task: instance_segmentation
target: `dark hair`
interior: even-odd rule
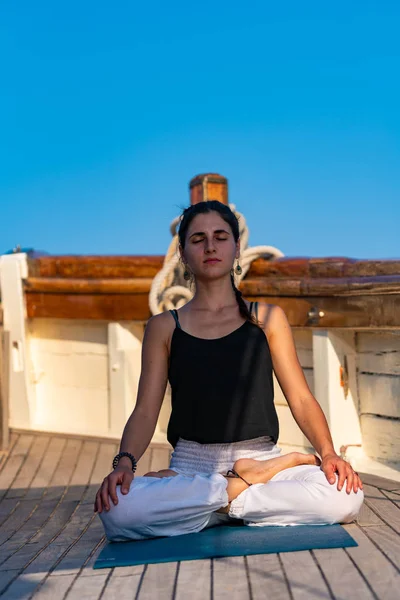
[[[231,228],[235,242],[239,240],[239,225],[237,217],[227,205],[215,200],[202,201],[183,210],[181,217],[178,234],[181,247],[185,248],[186,237],[189,226],[194,217],[200,214],[209,213],[213,211],[217,212],[221,217]],[[231,282],[239,308],[240,314],[246,319],[258,325],[260,324],[251,313],[244,302],[241,291],[235,286],[234,276],[231,271]]]

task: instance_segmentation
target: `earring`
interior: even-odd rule
[[[235,268],[235,271],[237,275],[240,275],[242,273],[242,269],[239,263],[238,262]]]
[[[189,281],[191,277],[190,274],[190,273],[187,268],[186,266],[185,269],[183,276],[185,280],[185,281]]]

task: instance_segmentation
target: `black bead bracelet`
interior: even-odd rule
[[[132,471],[135,472],[137,467],[137,462],[135,458],[131,453],[127,452],[121,452],[115,456],[113,460],[112,465],[112,466],[114,470],[117,466],[121,458],[126,456],[126,457],[130,458],[130,459],[132,463]]]

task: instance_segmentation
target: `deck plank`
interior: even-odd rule
[[[62,599],[65,597],[75,581],[76,575],[65,575],[56,577],[51,576],[44,581],[42,585],[40,585],[34,595],[35,600],[47,600]]]
[[[25,496],[40,466],[49,444],[50,440],[50,436],[36,436],[34,439],[27,456],[18,474],[10,486],[5,498],[17,498]]]
[[[6,460],[4,465],[0,473],[0,501],[5,497],[14,480],[17,476],[29,452],[34,440],[34,435],[20,435],[18,438],[16,443],[12,449],[10,456]]]
[[[357,542],[360,546],[346,548],[345,551],[357,566],[362,576],[369,586],[380,600],[392,600],[398,597],[398,592],[400,585],[400,573],[396,569],[385,557],[382,553],[370,540],[360,527],[355,524],[342,525]]]
[[[181,561],[177,581],[175,600],[186,600],[188,595],[188,590],[190,590],[190,600],[203,600],[211,598],[211,559],[205,559],[201,560]]]
[[[364,483],[368,485],[377,487],[385,490],[390,491],[397,489],[400,489],[400,481],[395,481],[375,475],[371,474],[363,473],[359,473],[359,474],[364,486]]]
[[[365,502],[380,518],[384,522],[389,525],[399,533],[400,533],[400,511],[398,507],[378,489],[369,485],[364,485]]]
[[[94,470],[90,479],[89,486],[85,493],[85,496],[82,501],[86,503],[92,503],[94,506],[95,497],[100,485],[103,480],[112,470],[112,459],[116,454],[118,449],[116,444],[102,443],[99,448]]]
[[[93,491],[98,488],[99,483],[110,469],[110,458],[116,454],[116,443],[102,443],[95,458],[95,462],[89,479],[89,483],[76,512],[76,517],[80,511],[84,511],[83,523],[74,531],[72,525],[74,517],[68,525],[64,534],[56,539],[53,543],[64,548],[63,554],[57,558],[52,572],[45,578],[41,590],[53,589],[53,583],[57,578],[72,577],[70,594],[86,595],[90,586],[89,582],[78,582],[83,566],[88,562],[94,551],[102,540],[104,533],[101,522],[93,512]],[[100,594],[109,570],[101,573],[101,577],[94,576],[99,573],[92,570],[93,581],[92,594],[95,598],[95,588],[100,586],[98,593]]]
[[[400,570],[400,536],[389,527],[385,525],[382,527],[378,527],[374,526],[370,527],[365,531],[365,535],[377,545],[383,554],[391,560],[394,566]]]
[[[58,467],[63,452],[66,446],[67,440],[64,438],[54,437],[52,436],[42,462],[38,471],[34,477],[26,494],[26,498],[41,498],[44,492],[46,492],[49,485],[51,485],[51,481],[55,471]]]
[[[3,523],[0,530],[0,544],[1,554],[3,557],[3,550],[2,546],[10,540],[29,519],[33,514],[37,506],[37,500],[13,500],[17,504],[15,510],[11,512],[8,517]]]
[[[11,432],[10,436],[9,437],[9,442],[8,447],[9,448],[0,450],[0,473],[3,468],[7,460],[11,453],[13,448],[17,441],[19,437],[19,434],[15,432]]]
[[[285,574],[288,581],[293,600],[331,599],[332,597],[329,589],[310,551],[296,551],[280,553],[280,556]]]
[[[139,600],[153,600],[156,598],[173,598],[173,594],[177,572],[179,567],[178,563],[168,563],[150,564],[145,568],[139,591],[137,598]]]
[[[138,566],[119,568],[114,568],[112,573],[107,582],[102,598],[102,600],[131,600],[135,598],[141,582],[145,568],[143,565]]]
[[[73,489],[76,491],[76,499],[80,500],[82,499],[82,495],[86,490],[88,482],[88,476],[90,478],[99,452],[100,444],[92,441],[84,441],[80,452],[77,464],[72,476],[69,486],[70,490]]]
[[[72,474],[75,465],[77,461],[81,444],[71,440],[66,444],[65,449],[53,473],[50,485],[47,489],[40,502],[37,509],[27,521],[14,534],[1,548],[1,555],[0,564],[4,563],[10,556],[20,550],[27,543],[31,541],[38,541],[38,537],[43,534],[43,527],[52,538],[56,534],[60,527],[60,514],[65,514],[65,506],[68,506],[67,500],[63,497]],[[69,503],[69,508],[71,509],[77,505]],[[71,511],[67,510],[67,516]]]
[[[243,556],[235,556],[233,557],[226,557],[213,559],[212,578],[212,582],[213,596],[219,600],[251,600],[250,589],[245,561]]]
[[[253,600],[264,600],[266,596],[266,590],[268,590],[268,597],[278,600],[289,600],[289,588],[279,558],[278,554],[265,554],[263,555],[252,555],[246,557],[251,590]]]
[[[396,507],[400,509],[400,495],[398,491],[393,491],[395,492],[390,491],[382,490],[381,491],[385,496],[391,500]]]
[[[76,598],[80,600],[97,600],[100,596],[104,588],[106,587],[108,578],[110,577],[110,573],[98,571],[90,578],[79,578],[75,580],[68,595],[69,598]],[[114,596],[115,600],[118,597]]]
[[[312,551],[317,563],[321,569],[325,578],[334,597],[339,599],[349,598],[351,594],[351,600],[373,600],[375,597],[344,549],[340,548],[332,549],[316,549]]]
[[[8,501],[10,507],[14,499],[14,511],[9,513],[6,521],[2,518],[2,525],[0,529],[0,545],[10,540],[13,545],[20,530],[24,528],[27,522],[37,510],[40,505],[40,500],[46,491],[47,487],[43,487],[43,482],[49,481],[47,476],[43,481],[43,474],[44,470],[48,470],[45,460],[48,453],[51,459],[57,459],[57,454],[48,451],[58,444],[51,445],[51,437],[38,436],[32,445],[30,453],[21,470],[18,477],[14,481],[7,494],[2,504]],[[32,489],[35,481],[42,483],[41,487]],[[1,549],[2,558],[4,555],[4,545]],[[50,468],[54,470],[55,464]]]
[[[104,533],[100,539],[97,545],[93,549],[91,554],[88,559],[84,564],[80,573],[79,576],[87,576],[89,577],[96,573],[93,567],[100,553],[106,544],[107,543]],[[108,569],[109,571],[112,569]]]
[[[71,544],[87,530],[90,516],[94,515],[91,505],[79,505],[92,474],[98,447],[98,443],[89,441],[78,446],[80,452],[73,462],[74,469],[69,469],[70,480],[68,489],[51,518],[42,529],[38,531],[28,543],[22,546],[5,561],[2,568],[6,570],[21,570],[7,588],[0,589],[0,594],[5,594],[9,597],[21,595],[32,594],[58,562]],[[60,482],[65,476],[65,472],[57,474],[55,480]]]
[[[373,525],[385,525],[384,521],[370,508],[366,502],[363,502],[361,508],[357,517],[356,521],[359,525],[363,527],[367,527]]]

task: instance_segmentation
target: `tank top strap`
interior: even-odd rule
[[[258,302],[255,302],[251,301],[250,304],[249,311],[252,316],[253,312],[253,308],[254,310],[255,317],[258,321]]]
[[[255,311],[255,317],[258,321],[258,302],[256,302],[254,303]]]
[[[175,319],[176,327],[181,328],[177,311],[176,309],[173,309],[169,311]]]

